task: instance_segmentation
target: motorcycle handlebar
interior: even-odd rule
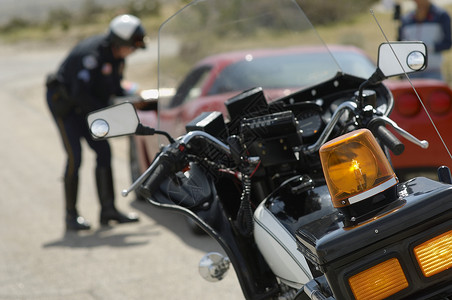
[[[392,126],[396,131],[398,133],[407,140],[424,149],[428,149],[429,145],[428,141],[424,140],[420,140],[415,137],[408,132],[399,127],[396,122],[387,117],[378,117],[386,123]]]
[[[162,182],[171,175],[183,168],[180,165],[181,162],[177,156],[169,155],[166,153],[159,157],[159,164],[155,168],[146,181],[143,185],[144,189],[151,194],[155,193],[158,189]]]
[[[183,136],[178,140],[162,150],[162,151],[154,160],[149,168],[126,190],[122,190],[122,196],[126,196],[143,184],[143,187],[150,193],[154,192],[167,177],[183,169],[188,163],[186,155],[184,150],[189,147],[192,139],[202,139],[222,152],[230,156],[230,148],[225,144],[216,138],[205,132],[199,131],[192,131]]]
[[[338,107],[331,118],[331,120],[323,131],[318,140],[312,145],[308,147],[303,152],[308,155],[318,151],[323,144],[327,141],[329,137],[339,120],[342,116],[347,110],[353,112],[357,109],[357,104],[350,101],[346,101],[338,106]]]
[[[129,188],[122,191],[122,196],[125,197],[131,192],[135,190],[145,181],[149,178],[150,174],[154,174],[153,173],[161,163],[160,160],[161,160],[160,156],[161,154],[155,158],[151,165],[139,178],[135,180]]]
[[[199,131],[192,131],[183,136],[164,150],[153,162],[149,168],[135,181],[129,189],[122,192],[124,197],[137,188],[146,181],[145,187],[150,191],[154,191],[161,183],[164,179],[182,169],[187,164],[185,155],[183,156],[185,165],[180,166],[181,161],[173,160],[169,160],[165,155],[171,149],[176,152],[180,150],[177,146],[185,145],[189,146],[191,140],[201,138],[225,154],[232,155],[229,146],[205,132]],[[402,153],[404,149],[404,145],[385,127],[385,123],[391,125],[399,133],[406,138],[424,148],[428,147],[428,142],[424,141],[420,141],[402,129],[398,127],[395,122],[386,117],[377,117],[368,124],[375,123],[371,126],[368,126],[375,136],[379,138],[383,144],[387,146],[394,154],[398,155]],[[319,150],[320,146],[326,142],[337,123],[345,111],[356,112],[357,106],[353,101],[346,101],[339,106],[334,113],[329,123],[322,133],[316,143],[307,147],[303,151],[307,156]]]
[[[368,127],[377,138],[396,155],[402,154],[405,148],[404,144],[391,132],[385,127],[385,123],[379,119],[374,119],[369,123]]]
[[[376,125],[369,126],[374,135],[378,136],[384,145],[385,144],[394,154],[399,155],[404,151],[404,145],[383,125],[387,124],[391,125],[398,133],[411,142],[423,148],[428,148],[428,142],[424,140],[420,140],[401,128],[392,120],[384,116],[374,118],[369,124],[376,121]],[[327,141],[334,128],[339,120],[346,111],[349,111],[353,113],[357,112],[358,107],[356,103],[352,101],[345,101],[336,110],[327,126],[322,133],[317,142],[309,146],[303,150],[306,155],[309,155],[319,150],[322,145]]]

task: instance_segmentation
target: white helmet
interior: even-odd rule
[[[116,17],[110,22],[108,38],[111,44],[117,46],[129,46],[139,48],[145,48],[144,38],[145,36],[145,31],[141,24],[141,20],[132,15],[127,14],[123,14]]]

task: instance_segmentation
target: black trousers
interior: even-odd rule
[[[56,115],[53,105],[55,94],[55,90],[48,87],[46,97],[49,108],[53,116],[61,136],[62,141],[67,154],[67,159],[65,171],[65,178],[78,178],[78,174],[82,161],[82,149],[81,140],[85,139],[90,148],[96,152],[96,158],[97,168],[111,168],[111,149],[109,143],[105,140],[99,141],[95,141],[91,138],[84,114],[77,113],[75,109],[74,109],[64,116],[60,116]]]

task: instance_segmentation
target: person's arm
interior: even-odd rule
[[[100,99],[94,95],[94,86],[96,82],[96,78],[98,74],[97,70],[93,69],[82,68],[72,80],[72,96],[84,114],[93,111],[97,109],[102,108],[102,103]]]
[[[446,13],[448,12],[444,12],[440,17],[439,22],[440,25],[443,33],[443,39],[437,43],[435,45],[435,52],[439,52],[450,49],[452,45],[451,28],[451,21],[450,16]]]
[[[402,28],[403,24],[402,24],[398,27],[397,36],[397,41],[400,41],[404,40],[402,38]]]

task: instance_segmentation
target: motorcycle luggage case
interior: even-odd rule
[[[441,234],[452,230],[452,186],[425,178],[419,177],[397,185],[397,191],[399,198],[397,207],[358,225],[348,227],[344,226],[343,217],[340,213],[336,212],[302,226],[295,232],[299,251],[325,275],[336,299],[354,299],[353,293],[350,287],[349,278],[382,262],[394,257],[399,261],[408,282],[408,287],[395,294],[397,298],[411,298],[417,291],[438,290],[445,286],[450,285],[450,279],[452,275],[452,268],[446,270],[428,278],[424,276],[418,264],[413,251],[414,247]]]

